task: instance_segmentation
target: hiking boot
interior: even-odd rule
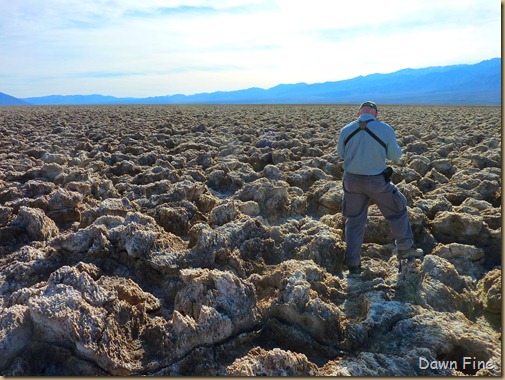
[[[405,250],[403,250],[397,249],[396,252],[398,259],[406,259],[419,257],[423,256],[424,253],[422,249],[418,248],[416,248],[413,244],[409,249]]]

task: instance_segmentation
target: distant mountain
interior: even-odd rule
[[[18,105],[16,106],[23,105],[30,105],[27,102],[9,95],[4,93],[0,93],[0,106],[11,106]]]
[[[110,96],[94,95],[50,96],[26,98],[22,100],[38,105],[59,104],[257,104],[345,103],[358,103],[368,99],[384,104],[451,104],[474,105],[501,105],[501,58],[495,58],[471,65],[467,64],[431,67],[419,69],[405,69],[387,74],[373,74],[340,81],[311,84],[302,83],[294,84],[281,84],[269,89],[253,88],[227,92],[223,91],[190,95],[173,95],[143,98],[118,98]]]
[[[72,105],[95,104],[122,104],[130,98],[119,98],[111,96],[107,96],[96,94],[90,95],[52,95],[48,96],[27,98],[22,99],[26,101],[36,105]]]

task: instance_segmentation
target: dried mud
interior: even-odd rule
[[[379,117],[394,127],[404,156],[391,163],[395,170],[393,180],[406,196],[417,245],[425,251],[425,257],[399,265],[387,224],[374,204],[370,209],[362,255],[362,277],[349,277],[343,263],[342,164],[335,152],[340,129],[355,117],[357,107],[340,105],[254,106],[173,106],[0,107],[0,375],[152,375],[156,376],[203,375],[334,376],[501,375],[501,111],[500,107],[382,106]]]

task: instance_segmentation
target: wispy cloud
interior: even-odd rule
[[[206,17],[224,13],[231,14],[241,14],[254,12],[258,10],[258,4],[254,3],[244,4],[231,6],[219,7],[203,5],[180,5],[169,7],[161,7],[142,10],[129,10],[125,12],[125,16],[142,17],[151,17],[167,16],[172,17],[189,16]]]
[[[152,17],[167,16],[171,17],[184,16],[205,16],[214,15],[220,12],[218,9],[212,7],[202,6],[178,6],[176,7],[167,7],[155,8],[148,10],[130,10],[125,12],[125,16],[133,17],[154,18]]]
[[[146,96],[236,89],[257,86],[267,88],[279,83],[314,82],[343,79],[375,72],[391,72],[402,68],[476,62],[501,55],[500,0],[410,0],[407,7],[404,0],[346,2],[331,0],[314,0],[309,3],[303,0],[71,0],[17,0],[0,2],[0,71],[3,75],[0,91],[21,97],[44,95],[50,93],[101,93],[119,96]]]
[[[78,72],[76,73],[72,73],[67,75],[67,76],[79,78],[109,78],[124,77],[139,76],[145,75],[144,73],[124,72]]]

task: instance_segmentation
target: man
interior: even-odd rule
[[[413,235],[406,206],[407,202],[405,197],[383,174],[386,168],[386,159],[395,160],[401,156],[402,151],[397,142],[395,133],[392,127],[387,124],[377,120],[378,110],[374,102],[368,101],[361,104],[357,114],[358,120],[350,123],[343,128],[340,134],[337,149],[338,156],[344,160],[343,190],[344,188],[343,214],[345,218],[344,238],[346,243],[346,264],[351,274],[359,274],[361,270],[361,262],[360,251],[364,236],[370,199],[376,204],[388,222],[396,245],[395,251],[399,259],[403,259],[422,256],[423,251],[415,247],[413,240]]]

